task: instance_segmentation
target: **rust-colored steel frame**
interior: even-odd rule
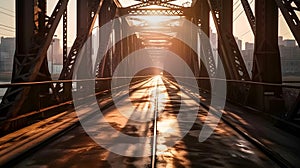
[[[255,36],[256,24],[255,17],[248,1],[249,0],[241,0],[241,3],[243,7],[246,14],[248,20],[250,24],[252,31],[254,34]]]
[[[208,37],[210,37],[210,26],[209,11],[210,13],[209,6],[207,0],[198,0],[194,6],[195,16],[195,18],[194,23],[201,28],[202,32]],[[215,77],[217,68],[216,67],[215,60],[212,49],[209,42],[209,44],[203,44],[202,42],[201,47],[201,51],[206,50],[207,55],[206,56],[201,62],[200,60],[200,68],[199,77],[209,78],[209,76],[214,77]],[[208,91],[211,89],[210,82],[209,80],[200,80],[198,82],[201,89],[204,89]],[[204,64],[203,60],[207,62]],[[205,67],[205,64],[209,66]]]
[[[299,45],[300,43],[300,21],[296,13],[296,11],[300,12],[300,1],[298,0],[275,0],[275,1],[280,9],[287,23],[295,38],[298,43]]]
[[[98,66],[96,69],[96,76],[97,78],[104,77],[109,77],[111,76],[112,66],[111,59],[110,59],[112,55],[111,54],[111,49],[108,49],[109,43],[111,42],[110,39],[112,31],[114,25],[112,23],[111,27],[105,26],[106,29],[102,28],[100,34],[99,45],[99,49],[97,54],[98,56],[103,55],[104,55],[102,59],[103,60],[97,60]],[[99,20],[99,26],[101,27],[116,17],[116,5],[108,3],[107,3],[102,6],[105,6],[101,9],[100,13],[101,13]],[[107,50],[108,52],[106,53],[102,53]],[[101,32],[105,32],[106,33],[101,33]]]
[[[208,0],[208,2],[216,27],[218,35],[219,43],[219,49],[221,58],[223,62],[227,79],[240,80],[245,80],[247,81],[251,79],[248,73],[243,59],[234,37],[232,31],[232,12],[233,14],[232,7],[232,0],[221,0],[223,1],[215,0]]]
[[[206,0],[200,0],[194,5],[196,6],[193,8],[197,8],[193,11],[196,11],[195,16],[195,24],[197,24],[206,35],[208,38],[210,35],[210,26],[209,15],[210,9],[209,11],[209,6]],[[210,76],[214,77],[216,73],[217,68],[216,67],[215,60],[213,54],[212,49],[210,46],[206,46],[205,49],[209,50],[211,50],[206,53],[210,55],[206,55],[205,61],[207,61],[206,65],[208,65],[207,70],[208,72],[205,72],[206,71],[204,68],[200,69],[200,74],[202,74],[202,77],[208,77],[208,74],[209,71],[210,75]],[[200,8],[200,10],[196,10],[199,8]],[[200,66],[203,67],[204,67],[204,65]]]
[[[187,8],[170,4],[171,0],[161,1],[157,0],[141,1],[141,4],[131,6],[127,8],[120,8],[120,4],[114,4],[114,8],[119,7],[117,15],[110,13],[106,16],[107,12],[104,8],[100,11],[103,4],[113,4],[113,0],[77,0],[80,2],[89,4],[84,15],[78,16],[86,18],[79,20],[79,27],[77,37],[68,56],[67,53],[67,8],[68,0],[59,0],[50,18],[46,16],[46,0],[31,0],[30,2],[16,1],[17,7],[17,43],[12,81],[13,83],[22,82],[29,82],[45,80],[51,80],[51,76],[48,69],[46,54],[56,29],[63,15],[63,58],[64,64],[62,72],[59,79],[72,79],[75,64],[78,60],[78,54],[92,31],[96,18],[96,14],[100,12],[100,25],[116,16],[121,16],[126,14],[135,15],[160,15],[169,16],[174,15],[192,17],[195,24],[199,24],[206,34],[210,33],[208,28],[209,22],[208,11],[211,11],[217,30],[219,42],[220,55],[225,68],[227,79],[238,80],[251,80],[232,32],[232,0],[202,0],[201,5],[197,7],[200,11],[194,8]],[[278,22],[273,14],[278,15],[276,12],[278,6],[299,44],[300,40],[300,23],[295,11],[299,11],[300,2],[297,0],[263,0],[257,1],[255,16],[252,11],[248,0],[241,0],[244,9],[252,30],[255,36],[255,48],[253,76],[253,81],[276,83],[281,83],[281,77],[280,60],[277,41],[278,32],[274,28],[274,24],[277,26]],[[19,114],[34,109],[34,105],[27,105],[28,98],[34,101],[41,94],[47,94],[50,88],[61,100],[70,99],[71,84],[57,84],[55,89],[51,86],[47,85],[39,89],[28,87],[9,87],[4,97],[0,107],[0,116],[5,118],[17,116]],[[130,46],[133,37],[122,42],[120,52],[122,58],[126,50],[131,51],[133,46]],[[275,96],[280,97],[281,93],[281,89],[269,87],[263,89],[263,94],[259,93],[262,99],[264,92],[274,92]],[[160,10],[140,9],[143,7],[149,6],[153,4],[169,8]],[[99,69],[98,75],[103,76],[107,76]],[[265,63],[270,61],[273,63],[266,65]],[[112,64],[105,62],[105,58],[103,64]],[[267,26],[272,24],[272,28]]]
[[[276,4],[274,0],[257,0],[255,4],[256,26],[256,31],[255,41],[253,69],[252,80],[256,82],[273,83],[282,84],[281,65],[280,54],[278,44],[278,29],[273,27],[278,27],[278,9]],[[250,105],[265,111],[270,111],[271,105],[273,101],[277,101],[276,105],[279,105],[280,99],[282,92],[281,87],[273,87],[252,85],[251,87],[249,100]],[[283,110],[283,108],[278,106],[276,110]]]
[[[119,16],[128,15],[148,15],[167,16],[184,16],[191,15],[191,11],[189,10],[192,8],[188,8],[169,3],[170,2],[175,1],[173,0],[168,0],[164,1],[158,0],[151,0],[147,1],[139,1],[142,3],[123,8],[119,8]],[[166,9],[143,9],[143,7],[147,7],[152,5],[156,5],[159,6],[163,8],[168,8]]]
[[[184,7],[180,6],[168,3],[168,2],[172,2],[170,1],[164,1],[164,2],[157,0],[159,1],[149,1],[134,5],[128,7],[125,9],[138,9],[143,7],[147,7],[153,5],[161,6],[162,7],[166,7],[172,9],[180,9]]]
[[[130,15],[137,15],[135,16],[143,15],[160,16],[185,16],[190,13],[187,7],[187,9],[121,9],[123,8],[119,9],[119,16]]]
[[[68,12],[67,8],[64,12],[63,17],[63,65],[64,67],[67,63],[68,53],[67,41],[68,41],[67,35],[68,31]]]
[[[53,36],[61,18],[67,7],[68,0],[59,0],[50,18],[46,17],[45,6],[41,7],[46,2],[41,0],[22,1],[16,0],[17,32],[17,47],[14,62],[14,66],[12,80],[13,83],[22,82],[28,82],[39,81],[43,79],[47,80],[51,79],[46,60],[47,51],[51,43]],[[30,94],[38,89],[27,86],[23,87],[9,87],[1,103],[0,112],[1,116],[8,118],[17,116],[20,112],[23,113],[32,110],[33,105],[25,102],[29,100],[38,102],[38,98],[39,94]],[[39,10],[42,12],[35,12]]]
[[[215,0],[208,0],[208,2],[216,28],[218,36],[218,49],[221,62],[222,61],[227,80],[228,79],[230,80],[243,81],[250,81],[250,77],[245,64],[239,48],[233,35],[233,0],[221,0],[223,1]],[[227,81],[227,98],[234,102],[238,102],[242,104],[246,101],[247,87],[241,84],[234,84]],[[218,71],[222,70],[217,68],[217,72]]]
[[[79,15],[78,13],[78,22],[77,26],[78,31],[77,32],[77,36],[72,47],[68,56],[66,59],[67,60],[60,75],[59,79],[62,80],[72,79],[75,66],[77,62],[78,56],[84,44],[87,40],[88,38],[91,34],[98,14],[101,8],[103,1],[104,0],[90,0],[88,1],[80,0],[77,2],[85,4],[89,7],[85,10],[80,10],[82,8],[78,7],[81,12],[85,11],[87,13],[84,15]],[[55,92],[59,97],[60,101],[65,100],[71,99],[71,92],[72,86],[69,84],[58,83],[55,88]]]

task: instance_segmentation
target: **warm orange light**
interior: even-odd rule
[[[172,27],[181,25],[180,24],[180,16],[131,16],[127,18],[126,19],[130,26],[140,26],[145,27],[143,26],[155,27],[172,26]]]
[[[149,26],[159,26],[163,23],[164,23],[169,20],[170,20],[170,18],[165,16],[144,16],[144,17],[143,19],[147,22]]]

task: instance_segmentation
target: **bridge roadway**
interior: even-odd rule
[[[157,76],[146,81],[130,94],[130,99],[123,98],[119,100],[122,106],[117,109],[114,105],[107,108],[103,111],[106,121],[119,132],[115,133],[106,131],[105,127],[101,128],[101,134],[99,135],[105,143],[111,147],[117,147],[119,143],[114,143],[114,139],[120,131],[125,134],[137,137],[153,136],[155,131],[157,131],[157,142],[155,147],[151,141],[146,142],[143,147],[138,147],[134,145],[125,150],[127,154],[133,154],[139,152],[146,154],[150,154],[154,151],[156,157],[147,156],[145,157],[129,157],[116,154],[100,146],[90,138],[81,126],[76,127],[30,155],[13,166],[18,168],[31,167],[53,167],[57,168],[64,167],[117,167],[115,168],[127,167],[200,167],[280,167],[257,148],[245,139],[229,126],[225,122],[221,121],[210,138],[201,143],[197,140],[204,121],[208,112],[205,108],[199,106],[197,117],[192,127],[183,138],[178,137],[183,128],[179,126],[176,116],[178,113],[181,99],[182,101],[181,108],[187,113],[197,107],[197,103],[186,93],[181,91],[178,86],[171,83],[168,79]],[[157,130],[154,129],[154,122],[150,121],[146,122],[140,122],[126,118],[126,115],[142,119],[153,119],[156,112],[158,116],[157,121]],[[131,102],[133,106],[133,110],[127,107]],[[155,160],[155,166],[151,165],[153,157]],[[178,138],[180,140],[173,141]],[[174,141],[175,145],[171,145]],[[153,150],[154,146],[156,150]]]

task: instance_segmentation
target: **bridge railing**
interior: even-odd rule
[[[300,125],[298,119],[300,115],[299,111],[295,111],[297,105],[299,105],[299,100],[300,86],[288,84],[277,84],[256,82],[246,81],[240,81],[221,79],[214,79],[212,80],[221,80],[226,81],[228,86],[236,89],[227,91],[228,101],[230,101],[245,107],[247,106],[246,100],[251,86],[260,86],[277,87],[282,89],[282,95],[281,97],[284,101],[285,109],[282,113],[278,114],[268,114],[271,116],[288,123],[295,123]],[[8,118],[3,118],[0,121],[5,122],[9,120],[12,124],[10,129],[14,130],[26,125],[30,124],[30,122],[35,122],[31,120],[40,120],[54,115],[65,109],[70,107],[73,103],[72,100],[63,102],[59,102],[55,100],[55,94],[52,92],[50,90],[48,95],[39,95],[38,102],[34,102],[37,104],[37,110],[29,113],[23,114],[14,118],[6,119]],[[86,88],[82,87],[78,87],[83,84],[81,83],[88,82],[95,82],[95,94],[98,95],[109,94],[111,90],[111,84],[112,78],[108,77],[106,78],[87,79],[73,80],[64,80],[50,81],[34,82],[16,83],[0,84],[0,88],[6,88],[14,86],[29,86],[35,88],[44,85],[54,85],[64,83],[72,83],[74,93],[75,92],[84,92]],[[119,77],[114,79],[118,81],[119,87],[112,89],[119,89],[126,86],[126,81],[128,81],[129,77]],[[138,76],[140,77],[130,78],[131,82],[138,82],[144,79],[149,78],[149,76]],[[198,83],[201,81],[208,81],[213,79],[201,77],[197,77]],[[230,94],[234,94],[238,97],[240,101],[230,100]],[[202,91],[209,93],[209,90],[203,89],[200,84],[199,86],[191,86],[194,87],[198,87]],[[176,77],[176,79],[189,79],[189,77]],[[239,97],[240,94],[243,97]]]
[[[39,94],[37,102],[32,102],[36,110],[26,113],[18,115],[17,117],[11,118],[5,116],[0,118],[0,135],[5,134],[12,131],[17,130],[23,127],[52,116],[67,110],[73,107],[73,97],[66,101],[61,101],[56,97],[61,95],[53,92],[54,89],[50,89],[48,93]],[[60,84],[65,84],[69,83],[72,84],[72,93],[87,93],[86,90],[92,89],[87,87],[91,85],[84,85],[87,84],[94,84],[92,94],[87,95],[85,94],[82,95],[89,96],[95,96],[99,99],[105,95],[110,95],[111,91],[115,89],[117,90],[129,85],[125,82],[130,78],[130,83],[133,84],[144,80],[150,76],[137,76],[132,78],[126,77],[116,77],[113,79],[119,81],[115,87],[116,88],[111,88],[111,82],[113,78],[112,77],[89,79],[65,80],[42,81],[38,82],[11,83],[0,84],[0,89],[6,89],[10,87],[22,87],[27,86],[32,88],[37,89],[41,86],[46,85],[52,85],[55,89],[55,85]],[[5,92],[0,93],[0,98],[3,97]]]
[[[256,109],[250,106],[248,101],[251,87],[268,87],[277,88],[282,90],[282,94],[278,96],[278,101],[279,99],[283,100],[284,105],[283,109],[279,109],[275,112],[270,111],[266,114],[281,121],[289,124],[294,123],[300,126],[300,112],[299,108],[300,90],[300,82],[287,82],[292,84],[281,84],[267,83],[247,81],[242,81],[223,79],[214,78],[200,77],[196,77],[199,86],[193,86],[198,87],[201,92],[205,92],[210,94],[210,89],[212,88],[206,86],[202,87],[201,85],[201,81],[209,82],[210,80],[223,81],[227,82],[227,101],[250,109],[258,111],[264,113],[260,109]],[[275,95],[271,92],[265,92],[263,96],[267,98]],[[189,77],[177,76],[176,79],[185,79],[191,78],[196,79],[193,77]],[[276,101],[274,101],[274,104],[271,104],[271,109],[277,107]],[[188,83],[185,84],[189,85]]]

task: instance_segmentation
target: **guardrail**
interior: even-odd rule
[[[23,127],[44,119],[50,117],[68,109],[73,108],[73,100],[62,102],[57,102],[49,103],[52,105],[47,106],[43,106],[44,101],[50,101],[49,96],[54,96],[53,92],[48,94],[48,97],[43,95],[39,95],[39,102],[35,102],[39,105],[37,110],[27,113],[21,115],[14,118],[4,119],[0,123],[0,131],[1,129],[0,135],[6,134],[15,130],[17,130]],[[0,88],[6,88],[14,86],[39,86],[47,84],[52,84],[54,85],[60,83],[70,83],[74,84],[73,87],[73,91],[78,91],[83,92],[85,88],[76,88],[76,85],[82,82],[94,82],[96,90],[95,89],[95,94],[89,96],[95,96],[98,98],[104,95],[109,94],[112,89],[119,89],[128,85],[121,85],[115,88],[110,88],[110,84],[113,78],[109,77],[107,78],[84,79],[76,80],[60,80],[52,81],[30,82],[18,83],[4,84],[0,84]],[[135,76],[134,78],[124,77],[116,77],[115,79],[119,80],[126,79],[126,80],[131,79],[132,83],[140,82],[150,76]]]
[[[280,113],[267,114],[271,116],[271,117],[281,121],[287,124],[295,126],[300,128],[300,110],[297,111],[297,106],[299,109],[300,90],[300,86],[288,84],[265,83],[261,82],[246,81],[242,81],[222,79],[217,78],[199,77],[194,77],[176,76],[176,79],[195,79],[199,81],[207,81],[211,80],[220,81],[226,81],[227,85],[231,86],[232,90],[227,90],[227,101],[233,102],[233,103],[256,111],[263,112],[258,109],[253,108],[248,106],[247,102],[248,96],[250,92],[250,88],[254,86],[264,86],[278,88],[282,89],[282,95],[279,97],[284,100],[284,110]],[[273,96],[272,93],[266,92],[268,93],[264,93],[264,97]],[[200,88],[199,89],[205,92],[210,92],[206,89]],[[231,97],[235,97],[237,99],[231,99]],[[274,104],[275,107],[278,104]],[[293,82],[296,84],[297,82]],[[189,85],[188,83],[185,84]]]
[[[226,81],[228,85],[238,86],[243,89],[239,91],[238,87],[234,90],[234,94],[239,94],[244,97],[240,97],[239,101],[239,105],[244,106],[246,105],[244,99],[246,99],[249,92],[250,87],[254,85],[261,86],[278,87],[282,89],[282,97],[284,100],[286,111],[283,115],[279,116],[280,115],[274,116],[285,121],[289,121],[293,120],[298,117],[300,114],[296,113],[297,114],[291,114],[293,109],[299,98],[300,86],[291,85],[285,84],[278,84],[257,82],[247,81],[240,81],[223,79],[213,78],[199,77],[193,78],[195,77],[176,76],[177,79],[195,79],[199,81],[219,80]],[[38,86],[48,84],[69,83],[73,83],[73,91],[77,90],[76,86],[78,83],[90,81],[91,82],[95,82],[96,88],[98,92],[98,95],[107,93],[111,90],[110,85],[113,77],[108,77],[106,78],[85,79],[75,80],[58,80],[50,81],[32,82],[16,83],[4,84],[0,84],[0,88],[6,88],[14,86]],[[23,115],[9,120],[18,120],[18,122],[12,127],[16,128],[29,120],[25,118],[37,119],[38,120],[42,118],[46,118],[57,113],[53,113],[53,109],[55,109],[72,106],[72,101],[63,102],[46,107],[42,105],[44,101],[49,101],[48,97],[44,97],[41,95],[38,103],[39,105],[38,110]],[[135,76],[132,81],[136,80],[137,81],[148,78],[153,76]],[[127,79],[131,77],[117,77],[116,80]],[[26,119],[24,121],[20,119],[20,118]],[[166,78],[170,76],[165,75]],[[239,97],[239,95],[234,96]],[[227,94],[231,94],[230,92]]]

